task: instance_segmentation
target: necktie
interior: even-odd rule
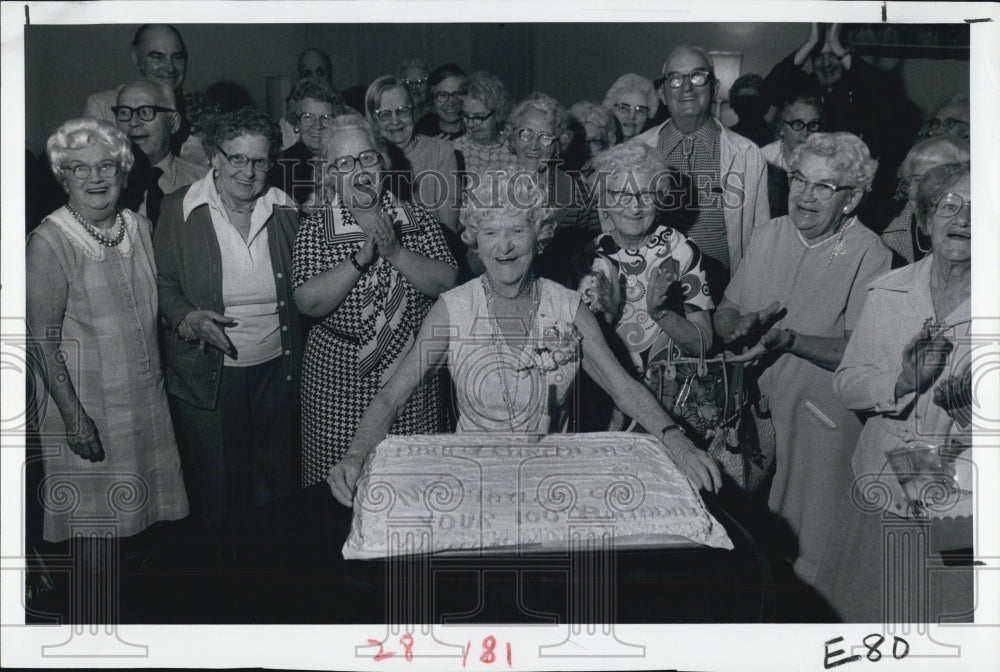
[[[159,180],[164,171],[161,168],[153,167],[150,173],[150,180],[146,196],[146,215],[155,227],[164,193],[159,184]]]
[[[682,141],[682,152],[686,160],[689,173],[693,170],[693,154],[695,146],[695,138],[691,135],[684,135]]]

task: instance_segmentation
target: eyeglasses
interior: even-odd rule
[[[335,158],[330,162],[331,168],[341,173],[346,173],[352,171],[357,164],[364,168],[371,168],[379,163],[380,156],[378,152],[374,150],[365,150],[356,157],[351,155],[346,155]]]
[[[72,172],[75,178],[82,180],[89,178],[95,168],[98,175],[103,178],[108,178],[117,175],[119,171],[119,166],[116,162],[106,161],[95,166],[91,166],[86,164],[64,165],[60,167],[64,170],[68,170]]]
[[[427,77],[416,79],[402,79],[403,84],[410,88],[415,87],[424,87],[428,81]]]
[[[818,131],[820,127],[819,121],[807,122],[800,120],[791,120],[793,121],[783,120],[783,123],[791,128],[794,132],[800,132],[805,129],[812,133]]]
[[[633,118],[639,115],[648,116],[649,111],[649,107],[644,105],[632,105],[622,102],[614,103],[615,110],[628,118]]]
[[[926,128],[928,132],[934,132],[938,131],[947,132],[959,124],[969,124],[966,121],[952,118],[939,119],[935,118],[927,123]]]
[[[304,113],[299,115],[298,116],[298,124],[301,129],[307,129],[313,127],[318,121],[320,129],[324,129],[333,121],[333,116],[324,114],[318,116],[311,113]]]
[[[701,87],[705,85],[713,79],[712,72],[705,70],[697,70],[688,74],[673,72],[668,73],[657,79],[654,83],[658,89],[665,83],[669,88],[678,89],[682,87],[685,81],[690,81],[691,85],[695,87]]]
[[[597,138],[594,138],[586,140],[586,144],[591,152],[604,150],[608,147],[608,143],[605,140]]]
[[[448,102],[450,100],[455,100],[459,99],[461,95],[461,91],[454,91],[450,92],[446,91],[438,91],[433,93],[434,98],[437,102],[442,103]]]
[[[395,109],[377,109],[374,111],[374,115],[378,121],[385,122],[389,122],[395,117],[402,119],[409,118],[413,109],[412,105],[405,105]]]
[[[252,163],[254,171],[262,172],[267,170],[272,164],[271,160],[267,158],[251,158],[241,154],[229,154],[217,144],[216,148],[227,160],[230,165],[236,169],[241,169]]]
[[[151,105],[145,105],[133,108],[128,106],[113,106],[111,109],[118,122],[129,122],[132,118],[134,113],[137,113],[140,120],[144,122],[149,122],[155,119],[158,112],[176,112],[176,110],[159,106]]]
[[[549,133],[537,132],[528,128],[518,128],[516,132],[521,141],[531,144],[537,139],[538,144],[542,147],[549,147],[555,140],[555,136]]]
[[[952,218],[959,214],[963,207],[967,206],[971,209],[971,200],[965,200],[962,196],[951,193],[947,193],[937,202],[934,212],[936,216],[946,219]]]
[[[635,192],[610,190],[606,193],[613,199],[612,204],[624,207],[630,207],[636,204],[643,208],[651,206],[655,202],[656,196],[655,192],[649,191],[641,191]]]
[[[811,187],[811,193],[812,197],[819,201],[826,201],[833,197],[836,192],[847,190],[853,190],[854,186],[838,186],[835,184],[824,182],[809,182],[804,177],[797,173],[793,173],[789,175],[789,189],[791,193],[804,191],[807,186]]]
[[[486,114],[473,115],[462,113],[461,117],[467,125],[474,127],[480,125],[493,116],[494,112],[492,111]]]

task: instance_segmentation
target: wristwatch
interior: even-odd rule
[[[785,333],[789,334],[789,338],[784,347],[784,351],[789,352],[791,351],[794,345],[797,336],[797,332],[793,330],[789,329],[785,329]]]
[[[681,433],[681,435],[686,437],[687,435],[686,431],[678,424],[672,424],[667,426],[661,430],[660,436],[661,442],[665,443],[664,439],[667,433],[667,432],[675,430]]]

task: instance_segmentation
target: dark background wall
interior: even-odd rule
[[[326,49],[334,59],[334,84],[342,89],[354,85],[365,85],[379,75],[396,72],[403,57],[421,56],[432,66],[452,60],[467,70],[488,69],[502,78],[515,98],[535,89],[550,93],[567,105],[585,98],[600,101],[611,82],[627,71],[657,77],[665,54],[679,43],[697,44],[711,50],[743,52],[743,72],[765,74],[776,62],[796,49],[805,39],[809,27],[801,23],[542,24],[177,24],[191,53],[185,89],[201,90],[222,79],[242,85],[259,105],[267,104],[267,77],[294,77],[296,55],[309,45]],[[43,150],[46,137],[63,121],[81,113],[88,94],[115,86],[137,75],[127,48],[138,25],[32,26],[26,27],[26,143],[35,154]],[[897,74],[908,97],[925,114],[954,92],[968,90],[968,60],[960,58],[901,58],[886,56],[867,59]]]

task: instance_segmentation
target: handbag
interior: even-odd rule
[[[774,434],[766,404],[757,390],[754,376],[747,376],[747,363],[744,357],[721,355],[710,359],[705,357],[704,348],[699,357],[673,356],[673,348],[665,348],[666,357],[654,363],[650,368],[655,386],[654,393],[661,404],[684,428],[694,444],[705,450],[715,458],[725,476],[746,494],[755,494],[765,484],[774,465]]]

